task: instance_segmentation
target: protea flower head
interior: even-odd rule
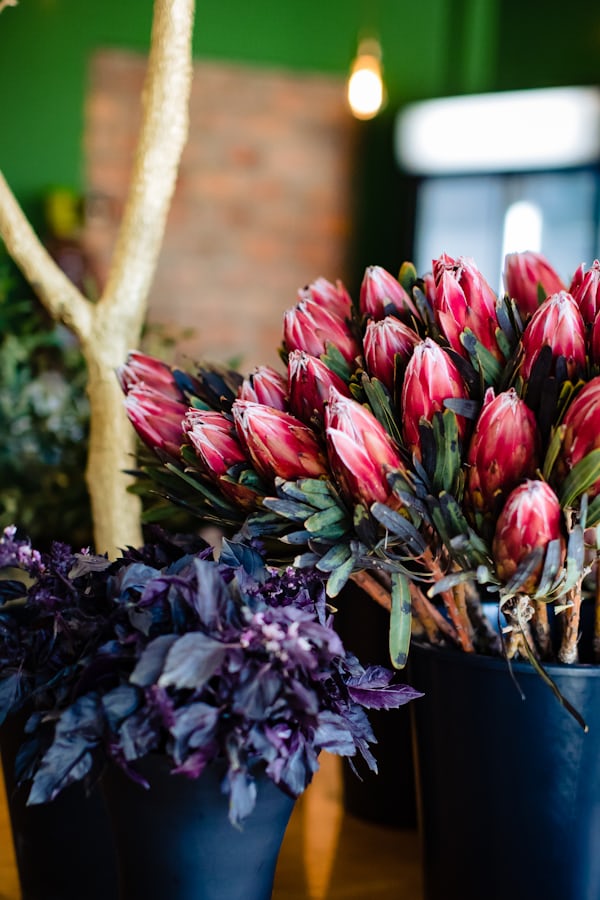
[[[542,299],[567,288],[556,271],[542,254],[531,251],[508,253],[505,258],[504,279],[506,290],[509,296],[516,301],[520,313],[524,320],[528,319],[537,309],[540,304],[540,294],[544,293]]]
[[[515,573],[518,567],[528,555],[538,548],[544,551],[552,540],[560,540],[564,544],[561,525],[561,508],[557,497],[549,484],[540,480],[526,480],[509,494],[497,521],[492,547],[492,552],[497,574],[502,583],[509,581]],[[542,557],[538,567],[518,589],[523,593],[532,593],[536,590],[543,563]]]
[[[580,310],[586,326],[592,326],[600,309],[600,261],[596,259],[590,269],[586,273],[584,264],[580,265],[574,275],[569,290]]]
[[[369,266],[365,271],[360,291],[359,303],[361,315],[378,321],[391,312],[409,323],[415,318],[418,322],[421,318],[417,307],[409,294],[395,277],[383,268],[379,266]]]
[[[300,477],[317,477],[327,473],[326,460],[313,431],[293,415],[257,403],[237,399],[232,406],[232,412],[239,440],[248,453],[258,473],[264,478],[272,481],[276,476],[286,480],[293,480]]]
[[[143,385],[156,395],[160,395],[173,400],[184,401],[184,396],[177,384],[171,366],[149,355],[136,351],[129,351],[126,362],[115,370],[122,390],[126,394],[134,387]]]
[[[467,399],[468,395],[464,382],[456,365],[442,347],[429,337],[417,344],[407,365],[404,377],[401,402],[403,437],[410,452],[421,460],[421,437],[419,427],[421,420],[432,422],[435,413],[445,411],[444,401],[450,399]],[[463,416],[457,415],[460,438],[464,439],[468,422]]]
[[[352,300],[343,283],[338,279],[335,284],[323,277],[320,277],[298,292],[299,301],[310,299],[314,301],[342,320],[349,319],[352,314]]]
[[[290,353],[288,360],[288,372],[289,412],[307,424],[313,424],[322,428],[324,407],[329,396],[330,388],[334,386],[340,395],[349,396],[349,391],[344,381],[327,367],[321,360],[302,351],[297,350]]]
[[[194,449],[202,471],[211,477],[216,479],[226,474],[231,467],[247,461],[247,457],[239,441],[232,421],[220,412],[190,409],[186,414],[183,424],[183,432]]]
[[[367,323],[363,340],[364,355],[366,367],[369,374],[379,379],[386,387],[393,396],[395,386],[399,381],[399,376],[404,369],[415,347],[422,340],[414,330],[392,315],[379,320],[371,320]]]
[[[220,412],[191,409],[187,412],[183,425],[184,434],[195,452],[199,471],[220,487],[222,494],[237,505],[245,509],[252,509],[256,507],[261,496],[258,485],[254,482],[251,486],[241,481],[236,480],[236,470],[249,467],[249,460],[237,437],[235,427],[230,419]]]
[[[589,349],[591,359],[595,366],[600,366],[600,311],[596,316],[591,331]]]
[[[571,469],[591,451],[600,449],[600,376],[596,376],[584,385],[569,406],[563,420],[564,433],[555,471],[557,483],[562,482]],[[593,497],[600,493],[600,478],[587,490],[588,496]]]
[[[470,441],[467,456],[468,469],[465,496],[466,505],[479,512],[492,513],[512,489],[526,478],[533,476],[539,463],[539,437],[534,414],[513,388],[495,396],[491,387],[486,393],[483,404]]]
[[[387,479],[387,473],[394,470],[406,470],[398,451],[390,436],[368,408],[331,388],[325,412],[325,425],[328,457],[331,469],[343,494],[351,504],[361,502],[369,507],[376,501],[399,505],[393,497]]]
[[[328,344],[333,344],[348,363],[352,366],[360,352],[360,348],[350,330],[348,323],[326,307],[313,299],[304,298],[294,307],[285,312],[283,329],[285,347],[288,353],[294,350],[302,350],[313,356],[318,357],[327,352]]]
[[[551,348],[553,358],[564,357],[566,364],[566,372],[569,379],[574,380],[585,366],[586,352],[585,327],[581,313],[571,294],[564,290],[550,296],[541,304],[528,323],[522,335],[523,357],[521,374],[525,382],[529,380],[534,366],[543,347],[547,346]]]
[[[271,366],[265,365],[256,367],[252,373],[244,380],[239,391],[239,398],[245,400],[261,403],[276,409],[287,410],[287,379]]]
[[[470,357],[461,339],[463,332],[468,328],[475,337],[492,355],[496,359],[503,362],[504,358],[497,341],[496,333],[499,327],[496,312],[497,296],[471,259],[460,256],[456,261],[445,254],[433,261],[433,272],[435,283],[435,295],[433,299],[434,312],[437,324],[453,349],[465,358]]]
[[[159,456],[165,454],[179,462],[180,456],[180,448],[183,442],[182,423],[188,409],[186,404],[170,398],[147,387],[143,384],[131,386],[124,400],[126,413],[142,441]]]

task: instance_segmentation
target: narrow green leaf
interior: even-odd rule
[[[600,478],[600,448],[591,451],[579,461],[569,473],[560,489],[559,500],[563,508],[571,508],[579,496],[589,490]]]
[[[552,434],[546,454],[543,465],[542,473],[545,480],[549,482],[551,473],[553,469],[560,450],[566,426],[562,425],[553,430]]]
[[[321,571],[326,572],[332,572],[336,569],[344,565],[352,555],[352,551],[348,545],[340,543],[331,548],[318,562],[316,568]]]
[[[290,500],[284,500],[276,498],[265,498],[263,501],[263,506],[283,517],[298,522],[303,522],[310,516],[314,514],[314,508],[308,505]]]
[[[407,518],[382,503],[376,502],[371,506],[371,512],[378,522],[393,534],[399,537],[404,541],[412,555],[419,556],[425,551],[427,545],[423,537]]]
[[[353,571],[355,563],[354,557],[351,555],[345,563],[334,570],[329,576],[326,587],[326,593],[329,598],[336,597],[345,585]]]
[[[389,641],[390,659],[395,669],[402,669],[406,664],[408,657],[411,635],[411,602],[409,580],[404,574],[395,572],[391,577],[392,584]]]
[[[305,520],[304,525],[307,530],[314,534],[318,534],[331,525],[343,522],[346,518],[346,513],[344,509],[336,505],[312,514]]]

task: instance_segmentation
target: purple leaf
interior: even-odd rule
[[[227,649],[222,643],[200,632],[193,632],[184,635],[175,642],[168,653],[164,670],[158,681],[159,687],[167,687],[172,685],[178,688],[192,688],[199,691],[218,669],[225,657]]]

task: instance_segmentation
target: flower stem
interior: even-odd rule
[[[561,663],[572,664],[578,662],[578,645],[581,603],[582,598],[581,591],[581,580],[577,585],[568,592],[567,599],[572,604],[563,611],[564,620],[563,618],[564,627],[562,639],[558,654],[558,658]]]
[[[534,612],[532,620],[534,636],[541,658],[546,660],[551,659],[553,654],[548,612],[548,603],[540,600],[533,600]]]

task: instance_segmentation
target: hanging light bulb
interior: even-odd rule
[[[381,61],[382,53],[379,41],[373,36],[360,41],[357,54],[352,65],[348,81],[347,90],[348,103],[353,114],[358,119],[365,120],[372,119],[379,111],[385,102],[385,93],[382,75],[382,66]]]

